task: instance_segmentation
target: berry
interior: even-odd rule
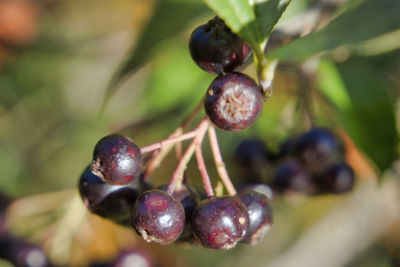
[[[315,178],[315,182],[317,185],[321,193],[328,193],[339,194],[348,192],[352,190],[354,186],[355,178],[354,171],[349,165],[344,162],[340,162],[331,166],[326,169],[320,174]]]
[[[339,138],[332,133],[329,129],[323,128],[316,128],[305,133],[298,138],[293,146],[293,152],[294,156],[298,158],[304,165],[308,169],[313,172],[318,172],[332,164],[342,159],[344,155],[344,147]]]
[[[252,191],[248,190],[241,193],[238,196],[247,208],[249,217],[249,226],[246,234],[244,238],[241,242],[250,244],[254,245],[260,242],[268,231],[270,230],[272,223],[272,214],[273,216],[272,208],[269,202],[269,200],[265,195]]]
[[[164,191],[156,189],[149,190],[141,194],[136,201],[134,207],[132,214],[132,225],[143,238],[148,242],[152,241],[163,244],[171,243],[177,239],[183,231],[185,224],[185,212],[180,202],[176,199]]]
[[[119,134],[112,134],[101,139],[95,146],[93,154],[93,162],[91,167],[94,174],[98,175],[100,177],[106,182],[112,184],[125,184],[133,181],[139,179],[141,173],[142,163],[142,157],[140,148],[129,139]]]
[[[249,224],[249,219],[247,210],[244,204],[236,197],[226,197],[216,197],[204,200],[196,208],[192,217],[192,225],[194,234],[204,247],[216,249],[221,249],[225,250],[233,248],[245,235]]]
[[[261,183],[258,183],[254,184],[250,184],[246,185],[241,188],[240,192],[243,192],[248,190],[256,192],[261,194],[265,196],[270,200],[274,199],[273,198],[273,192],[270,186]]]
[[[265,165],[267,157],[268,152],[267,148],[265,144],[262,140],[258,139],[246,139],[241,142],[237,147],[234,153],[235,158],[237,162],[241,167],[246,168],[251,168]]]
[[[307,194],[311,194],[315,191],[313,183],[310,174],[296,161],[292,160],[288,160],[281,163],[276,169],[273,178],[273,184],[276,190],[282,192],[293,191]]]
[[[243,64],[250,56],[251,48],[245,43],[235,34],[230,30],[220,18],[216,17],[207,23],[196,28],[191,35],[189,42],[189,48],[193,61],[202,69],[210,73],[217,74],[233,71],[237,67]]]
[[[175,188],[175,190],[172,195],[172,196],[178,200],[179,200],[183,207],[185,212],[185,218],[186,218],[184,230],[179,239],[182,240],[187,239],[187,238],[192,236],[191,221],[191,219],[193,212],[197,205],[200,201],[200,197],[196,191],[190,186],[185,184],[182,184],[182,185],[179,189]],[[167,184],[165,185],[160,186],[160,189],[166,191],[168,186]]]
[[[49,261],[47,257],[42,249],[30,243],[26,242],[8,234],[0,236],[0,258],[7,260],[15,266],[20,267],[47,267],[52,266]]]
[[[205,99],[205,109],[206,113],[212,122],[218,127],[223,130],[232,131],[237,131],[242,130],[250,126],[258,118],[261,113],[263,105],[263,97],[260,88],[253,79],[246,75],[239,73],[226,73],[218,76],[210,85],[207,91]]]
[[[149,189],[150,185],[142,183],[136,180],[124,185],[111,185],[106,183],[90,171],[89,167],[87,167],[80,177],[78,185],[81,197],[86,207],[93,213],[121,224],[125,225],[129,225],[130,221],[131,210],[138,195],[144,190]]]

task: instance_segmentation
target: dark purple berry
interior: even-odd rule
[[[255,184],[248,184],[244,186],[240,189],[240,192],[248,191],[247,190],[256,192],[261,194],[265,196],[270,200],[274,199],[273,198],[273,191],[270,186],[261,183],[257,183]]]
[[[205,99],[205,109],[206,113],[212,122],[220,129],[228,131],[237,131],[242,130],[248,127],[257,120],[262,111],[263,103],[263,97],[260,88],[253,79],[246,75],[239,73],[226,73],[218,76],[210,85],[207,91]]]
[[[316,128],[305,133],[298,138],[293,146],[293,154],[297,157],[299,161],[303,163],[306,168],[313,172],[318,172],[324,169],[330,165],[334,163],[343,159],[344,155],[344,147],[341,141],[333,132],[328,129],[324,128]]]
[[[249,226],[247,232],[245,236],[241,242],[250,244],[254,245],[260,242],[268,231],[270,230],[273,220],[273,213],[271,205],[269,199],[265,195],[252,191],[245,191],[237,195],[243,203],[244,203],[248,210],[249,220]]]
[[[303,166],[296,161],[292,160],[287,160],[278,165],[275,171],[273,178],[273,184],[274,188],[280,192],[288,192],[292,191],[307,194],[311,194],[315,191],[313,182],[310,175],[303,167]]]
[[[355,175],[353,169],[349,165],[344,162],[339,163],[335,164],[322,171],[323,172],[315,177],[315,182],[321,194],[322,193],[328,193],[339,194],[348,192],[352,190],[354,186],[355,180]]]
[[[164,191],[155,189],[144,192],[136,200],[132,214],[132,225],[143,238],[148,242],[152,241],[163,244],[171,243],[177,239],[181,234],[185,225],[185,212],[180,202],[176,199]]]
[[[0,258],[8,261],[15,266],[20,267],[48,267],[52,266],[47,257],[42,249],[35,245],[27,242],[15,237],[8,234],[0,236]]]
[[[179,240],[186,240],[190,237],[192,237],[191,219],[193,212],[197,205],[200,201],[200,197],[196,190],[190,186],[185,184],[181,184],[183,185],[179,188],[175,188],[175,190],[172,195],[172,196],[178,200],[179,200],[183,207],[185,212],[185,218],[186,218],[184,231],[183,232],[179,238]],[[168,186],[169,185],[162,185],[159,189],[166,191]]]
[[[220,18],[216,17],[207,23],[196,28],[191,35],[189,43],[189,48],[193,61],[202,69],[210,73],[217,74],[233,71],[237,67],[246,62],[250,55],[251,50],[249,46],[245,43],[235,34],[230,30]]]
[[[93,213],[121,224],[125,225],[129,225],[132,208],[139,194],[145,190],[149,189],[150,185],[141,182],[136,180],[124,185],[114,185],[108,184],[92,173],[88,166],[80,177],[78,186],[81,197],[86,207]]]
[[[194,234],[204,247],[224,250],[233,248],[237,243],[244,238],[249,224],[249,219],[247,210],[244,204],[236,197],[216,197],[204,200],[198,205],[192,217],[192,225]]]
[[[246,139],[241,141],[235,150],[234,154],[236,161],[241,167],[246,168],[252,168],[260,166],[264,166],[266,164],[268,152],[267,148],[265,144],[262,140],[258,139]]]
[[[125,184],[139,179],[141,174],[142,162],[142,157],[140,148],[129,139],[128,138],[118,134],[112,134],[101,139],[95,146],[93,154],[93,162],[91,166],[93,173],[104,179],[105,182],[112,184]]]

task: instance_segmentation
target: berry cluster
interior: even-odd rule
[[[345,150],[342,141],[330,130],[326,128],[315,128],[297,137],[287,140],[281,147],[280,151],[276,154],[269,152],[264,143],[259,140],[245,140],[238,146],[235,153],[238,163],[245,171],[250,180],[255,180],[264,179],[264,176],[269,176],[271,185],[276,191],[282,193],[296,192],[309,195],[324,194],[339,194],[351,191],[354,185],[355,177],[353,170],[344,160]],[[274,170],[266,175],[265,166],[271,167],[275,165]]]
[[[207,115],[192,132],[183,133],[183,129],[191,122],[185,123],[167,139],[152,145],[140,148],[128,138],[117,134],[107,136],[98,141],[94,149],[92,162],[81,175],[79,182],[79,191],[85,205],[91,212],[124,225],[131,225],[146,241],[167,244],[179,239],[192,241],[208,248],[219,249],[231,249],[239,242],[255,244],[261,240],[272,224],[272,211],[269,194],[260,193],[250,188],[237,194],[224,166],[218,144],[216,133],[209,120],[222,130],[237,131],[249,127],[260,115],[264,101],[262,91],[253,79],[233,70],[246,62],[251,53],[249,46],[239,39],[225,24],[220,18],[216,17],[195,29],[190,38],[189,47],[193,59],[203,70],[219,75],[208,88],[204,102],[204,107]],[[168,185],[163,185],[156,189],[149,186],[148,179],[153,170],[158,166],[164,154],[175,144],[188,139],[194,139],[181,157]],[[202,153],[201,146],[207,129],[209,133],[210,143],[218,172],[229,196],[215,196]],[[195,153],[207,197],[202,200],[193,188],[184,183],[183,175],[188,162]],[[153,152],[145,169],[141,154]]]
[[[184,183],[174,187],[170,190],[171,184],[163,185],[158,188],[153,188],[143,180],[144,173],[140,176],[142,163],[141,150],[146,151],[146,148],[140,149],[127,138],[116,134],[103,137],[95,146],[93,156],[93,162],[84,171],[79,180],[79,191],[85,205],[92,212],[100,216],[124,225],[131,225],[145,240],[165,244],[180,240],[192,241],[196,243],[200,242],[202,246],[215,249],[231,249],[240,241],[245,243],[256,244],[261,240],[272,224],[272,210],[270,200],[266,195],[255,191],[250,188],[234,196],[219,196],[209,195],[202,200],[196,190]],[[132,179],[126,179],[122,177],[132,177]]]

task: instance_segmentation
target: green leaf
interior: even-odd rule
[[[186,29],[187,23],[190,20],[196,17],[204,15],[207,11],[207,10],[201,2],[193,1],[172,1],[160,0],[155,8],[154,15],[148,24],[143,30],[138,43],[129,51],[124,62],[121,65],[114,75],[106,91],[105,102],[118,90],[118,85],[133,73],[153,55],[158,45],[167,39],[175,36]]]
[[[257,21],[257,23],[260,27],[263,40],[264,42],[269,35],[275,25],[276,24],[291,1],[292,0],[259,0],[254,2],[254,6],[253,6]]]
[[[384,80],[376,70],[367,63],[361,61],[354,60],[341,64],[337,67],[331,63],[324,61],[321,62],[319,68],[319,86],[322,91],[332,102],[336,106],[339,119],[357,146],[359,148],[370,157],[381,170],[388,168],[396,158],[398,141],[398,137],[394,114],[394,105],[390,99],[388,92],[388,87]]]
[[[250,5],[248,0],[203,0],[220,18],[224,20],[226,24],[230,27],[232,31],[236,33],[246,42],[255,49],[258,49],[259,45],[263,40],[261,29],[256,22],[256,16],[252,6]]]
[[[224,20],[227,25],[255,50],[256,53],[262,54],[263,45],[266,41],[269,34],[290,2],[290,0],[260,0],[256,1],[240,0],[204,0],[209,7],[221,18]]]
[[[363,0],[358,3],[350,6],[347,10],[343,12],[334,19],[325,27],[319,31],[310,34],[296,40],[270,53],[269,57],[274,58],[278,58],[286,60],[293,60],[304,59],[317,53],[330,50],[342,45],[346,45],[364,41],[377,36],[396,30],[400,28],[400,21],[399,17],[400,11],[400,0]]]

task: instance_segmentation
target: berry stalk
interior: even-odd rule
[[[208,133],[211,147],[214,159],[215,164],[219,175],[228,193],[232,196],[237,194],[236,190],[230,178],[226,169],[225,164],[222,158],[215,129],[212,125],[208,128]]]
[[[200,145],[202,142],[204,138],[205,133],[209,127],[210,125],[208,118],[206,116],[200,123],[196,130],[196,136],[185,152],[180,161],[176,169],[173,174],[167,190],[168,193],[171,194],[174,192],[176,185],[181,184],[182,182],[184,170],[186,169],[188,163],[193,155],[195,151],[196,146]]]
[[[191,139],[195,137],[197,133],[196,130],[194,130],[189,132],[188,132],[179,136],[173,137],[171,137],[162,141],[146,146],[141,148],[141,153],[143,154],[151,152],[155,150],[159,150],[168,145],[172,145],[179,142],[186,140]]]
[[[207,197],[212,197],[215,195],[211,184],[210,178],[208,174],[204,159],[202,152],[201,145],[197,145],[195,149],[195,151],[196,159],[198,164],[198,168],[200,172],[202,179],[202,180]]]
[[[146,181],[150,178],[149,177],[153,172],[153,171],[159,167],[162,161],[169,152],[174,146],[174,144],[167,144],[159,150],[154,151],[152,155],[149,163],[143,176],[143,180]],[[196,117],[203,107],[203,99],[202,99],[195,108],[188,116],[183,122],[169,137],[170,138],[178,137],[179,136],[183,134],[184,129],[190,125],[190,124]]]

